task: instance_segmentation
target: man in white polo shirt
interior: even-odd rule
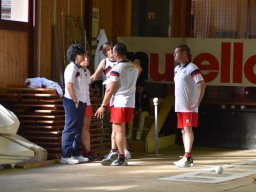
[[[180,129],[182,133],[183,144],[185,152],[183,157],[179,161],[175,161],[174,164],[179,167],[189,167],[193,165],[193,161],[191,152],[194,139],[194,136],[192,128],[198,126],[198,108],[201,101],[204,95],[206,85],[202,76],[198,68],[195,64],[190,61],[191,57],[189,47],[186,45],[177,46],[174,52],[174,59],[178,64],[174,70],[175,94],[175,112],[177,113],[178,121],[178,129]]]
[[[95,115],[98,117],[103,118],[107,105],[110,104],[110,120],[112,123],[112,130],[115,134],[113,135],[115,139],[114,140],[119,151],[119,155],[117,159],[112,159],[107,157],[103,159],[102,165],[108,165],[119,166],[128,165],[124,150],[125,150],[126,134],[126,123],[129,123],[132,119],[134,111],[135,103],[135,97],[136,83],[138,76],[141,71],[141,68],[128,60],[126,59],[127,50],[126,46],[122,43],[117,43],[113,49],[113,54],[115,59],[117,63],[112,69],[110,73],[110,77],[108,86],[103,99],[101,107],[97,110]]]
[[[98,79],[98,78],[103,72],[106,79],[103,83],[103,89],[102,91],[104,92],[108,85],[108,84],[110,77],[110,73],[116,62],[113,55],[113,45],[111,42],[107,42],[103,44],[102,49],[103,54],[107,57],[101,61],[93,75],[91,76],[91,80],[94,81]],[[118,151],[116,145],[116,143],[113,135],[116,133],[112,132],[111,141],[111,149],[110,154],[104,155],[106,156],[110,156],[117,157],[118,155]],[[131,154],[128,150],[127,142],[126,144],[125,155],[129,160],[131,158]],[[105,85],[105,88],[104,87]]]
[[[65,87],[65,92],[63,102],[65,113],[65,124],[64,129],[62,133],[62,157],[59,163],[66,164],[70,164],[83,163],[88,161],[88,158],[83,157],[80,152],[81,136],[83,125],[84,116],[84,112],[86,107],[86,95],[89,93],[86,93],[86,87],[88,79],[84,70],[80,64],[84,62],[85,56],[85,50],[78,44],[71,44],[67,51],[67,57],[70,63],[67,66],[64,73]]]

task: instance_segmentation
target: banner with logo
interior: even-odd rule
[[[128,58],[140,63],[143,69],[143,76],[149,81],[157,83],[173,83],[173,70],[175,65],[173,55],[174,50],[177,45],[184,44],[188,45],[191,48],[192,60],[200,69],[208,85],[243,86],[252,87],[256,86],[256,40],[252,39],[227,39],[205,38],[202,39],[198,38],[167,38],[145,37],[119,37],[117,41],[125,43],[129,51]]]

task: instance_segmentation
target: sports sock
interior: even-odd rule
[[[187,158],[191,158],[192,156],[193,155],[189,152],[185,152],[184,156]]]
[[[125,159],[125,155],[124,154],[120,154],[119,157],[121,159]]]

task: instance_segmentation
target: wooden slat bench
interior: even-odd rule
[[[48,153],[48,157],[55,157],[61,155],[61,146],[60,148],[62,130],[64,126],[65,119],[63,106],[62,104],[62,100],[54,89],[42,88],[9,87],[0,89],[0,100],[2,105],[13,112],[19,118],[20,122],[20,126],[18,132],[18,134],[35,143],[41,146],[46,149]],[[52,150],[53,147],[57,150]]]
[[[19,87],[0,88],[0,103],[15,114],[20,119],[20,126],[18,132],[18,134],[43,147],[48,151],[48,159],[59,158],[61,157],[61,136],[65,121],[65,115],[62,100],[54,89],[42,88],[26,88],[18,86]],[[110,150],[111,131],[110,124],[94,117],[92,117],[91,127],[90,128],[92,148],[99,156],[103,155]],[[94,111],[101,105],[101,95],[98,89],[92,88],[90,91],[92,107]]]

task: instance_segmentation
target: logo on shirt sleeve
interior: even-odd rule
[[[80,76],[80,72],[77,72],[76,74],[76,78]]]
[[[110,76],[119,76],[119,73],[115,71],[111,71],[110,74]]]

